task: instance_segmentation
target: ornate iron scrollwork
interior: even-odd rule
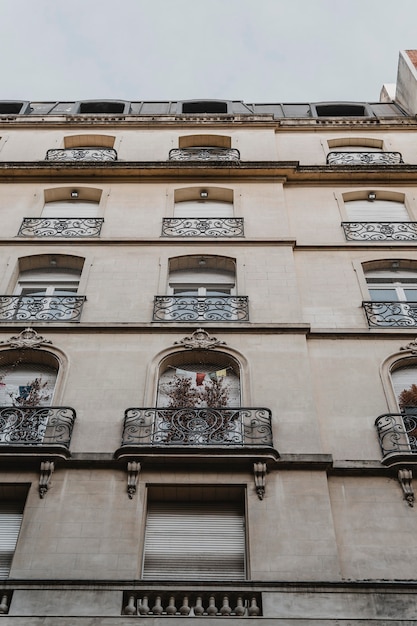
[[[178,322],[203,321],[248,321],[249,317],[248,304],[248,300],[247,296],[197,296],[193,297],[187,296],[155,296],[153,315],[153,321],[167,322],[172,321]]]
[[[126,410],[123,433],[122,446],[150,446],[154,447],[175,446],[181,447],[204,446],[212,447],[217,446],[241,447],[248,446],[272,447],[271,410],[264,408],[131,408]]]
[[[383,455],[384,457],[392,453],[405,454],[417,454],[417,412],[414,413],[405,411],[404,413],[395,413],[385,414],[378,417],[375,422]]]
[[[64,238],[79,237],[99,237],[104,219],[102,218],[24,218],[19,230],[18,236],[25,237],[60,237]]]
[[[243,218],[164,218],[162,225],[162,236],[171,237],[244,237]]]
[[[172,149],[169,153],[169,160],[180,161],[190,161],[194,160],[203,161],[217,161],[240,162],[240,155],[239,150],[230,148],[210,147],[190,147],[188,148]]]
[[[0,296],[0,320],[4,322],[26,321],[31,320],[55,322],[53,321],[79,322],[82,309],[86,296],[12,296]]]
[[[402,156],[400,152],[372,152],[360,151],[356,152],[352,151],[333,151],[327,154],[327,165],[371,165],[393,165],[402,164],[403,162]]]
[[[410,327],[417,326],[417,303],[398,302],[379,302],[370,301],[362,303],[367,317],[368,323],[370,327]]]
[[[342,222],[342,226],[344,230],[346,240],[351,241],[404,241],[417,240],[417,222]]]
[[[58,444],[69,448],[74,421],[76,416],[74,409],[67,407],[23,407],[7,406],[0,408],[0,446],[7,445],[33,445],[46,446]]]
[[[51,149],[46,152],[46,160],[53,161],[99,161],[117,161],[117,154],[114,149],[106,148],[74,148],[70,149]]]

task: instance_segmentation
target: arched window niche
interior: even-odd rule
[[[179,137],[178,144],[180,146],[169,151],[169,160],[180,161],[225,161],[240,162],[240,151],[231,147],[231,136],[203,134],[198,135],[191,135]]]
[[[179,446],[238,446],[249,445],[272,446],[271,413],[267,408],[250,408],[250,392],[248,363],[243,356],[200,328],[189,336],[177,341],[178,345],[163,351],[155,357],[150,367],[145,393],[145,406],[153,408],[132,408],[125,411],[125,425],[122,445]]]
[[[67,456],[73,426],[76,415],[73,408],[59,406],[63,391],[64,381],[67,371],[67,358],[60,350],[50,345],[50,341],[41,336],[32,328],[27,328],[18,335],[5,342],[0,348],[0,454],[6,451],[9,446],[20,446],[14,450],[27,453],[25,446],[47,446],[52,454],[53,449],[58,456]]]
[[[369,189],[342,194],[342,209],[343,219],[342,224],[347,241],[373,241],[378,242],[387,240],[402,241],[417,240],[417,225],[410,216],[410,209],[405,194],[385,190]]]
[[[248,312],[248,297],[236,295],[236,264],[235,259],[216,255],[204,254],[200,255],[190,255],[170,258],[168,264],[168,275],[167,296],[156,296],[154,303],[153,321],[159,321],[166,322],[170,321],[181,322],[204,321],[247,321],[249,317]]]
[[[417,463],[417,341],[413,341],[398,352],[391,355],[383,362],[381,369],[381,377],[386,395],[389,412],[378,417],[375,422],[383,455],[383,463],[387,465],[397,465],[404,461]]]
[[[172,218],[164,218],[163,223],[162,235],[174,237],[210,237],[214,238],[233,237],[244,237],[243,218],[234,217],[234,194],[232,189],[206,186],[196,187],[176,189],[174,193],[174,213]]]
[[[362,263],[362,267],[367,287],[367,297],[363,303],[370,327],[402,327],[407,328],[417,326],[417,261],[410,259],[402,259],[395,258],[370,261]]]
[[[28,321],[57,322],[79,322],[85,297],[78,294],[79,286],[85,259],[79,256],[48,253],[50,254],[32,255],[18,259],[16,270],[11,278],[11,290],[13,294],[0,297],[0,320],[4,322],[23,322]]]
[[[101,216],[100,202],[102,197],[102,190],[94,188],[76,186],[47,189],[44,192],[44,203],[40,217],[28,217],[24,218],[18,234],[19,237],[56,238],[99,237],[104,219]]]
[[[403,163],[401,152],[384,150],[383,141],[375,138],[347,137],[328,140],[328,146],[330,150],[327,155],[327,165],[345,165],[349,166],[356,165],[372,166],[385,165],[395,165]]]
[[[49,149],[46,154],[46,160],[51,161],[73,161],[71,162],[88,161],[99,162],[106,161],[117,161],[117,153],[114,147],[116,137],[112,136],[93,134],[85,134],[83,135],[73,135],[64,137],[64,148],[54,149]]]

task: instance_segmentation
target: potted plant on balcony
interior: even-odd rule
[[[8,394],[11,399],[12,406],[19,410],[9,415],[8,424],[9,433],[8,438],[11,442],[21,442],[36,443],[42,441],[46,428],[48,417],[48,408],[43,408],[47,402],[51,399],[51,394],[47,387],[48,383],[42,381],[41,377],[37,377],[26,385],[18,386],[16,391],[10,391]]]
[[[176,410],[161,411],[165,423],[163,427],[166,432],[166,442],[177,441],[181,443],[196,444],[212,443],[216,442],[221,443],[228,440],[228,433],[234,432],[233,423],[236,418],[236,411],[222,411],[223,407],[228,407],[230,395],[228,387],[224,377],[211,379],[207,375],[201,385],[196,386],[192,378],[175,376],[173,380],[165,385],[164,393],[170,400],[167,408]]]
[[[410,388],[403,390],[399,395],[398,399],[399,405],[401,412],[406,413],[417,414],[417,384],[412,384]]]

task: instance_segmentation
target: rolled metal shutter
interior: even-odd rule
[[[23,513],[23,506],[21,502],[0,502],[0,579],[4,579],[8,577],[15,549],[21,525]]]
[[[378,222],[407,222],[411,220],[404,204],[400,202],[382,200],[378,200],[374,202],[370,202],[366,200],[357,200],[355,201],[349,201],[345,203],[348,221],[359,222],[375,221]]]
[[[244,516],[242,507],[235,503],[219,502],[190,502],[149,503],[146,531],[143,578],[159,580],[243,580],[245,576],[245,539]]]

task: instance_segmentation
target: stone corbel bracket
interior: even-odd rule
[[[135,461],[130,461],[127,465],[127,490],[129,499],[132,499],[136,491],[139,473],[141,469],[140,463]]]
[[[39,490],[40,498],[44,498],[49,488],[52,475],[54,471],[54,461],[41,461],[40,471]]]
[[[253,466],[255,484],[255,488],[259,499],[263,500],[265,494],[266,480],[267,467],[266,463],[262,462],[255,462]]]
[[[398,480],[402,488],[404,494],[404,498],[407,502],[410,507],[414,506],[415,497],[412,482],[412,478],[413,478],[411,469],[399,469],[398,474]]]

